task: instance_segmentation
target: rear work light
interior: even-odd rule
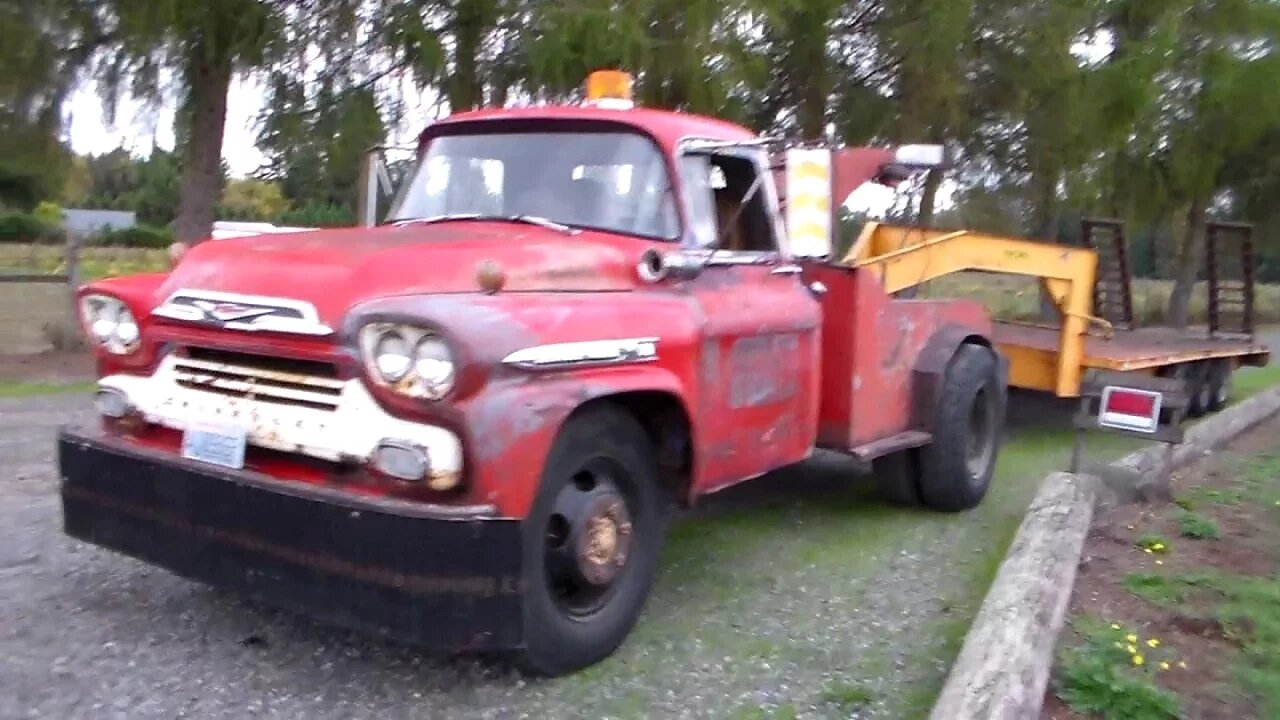
[[[1098,418],[1098,426],[1126,430],[1153,433],[1158,430],[1162,399],[1162,393],[1108,385],[1103,391]]]

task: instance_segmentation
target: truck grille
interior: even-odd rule
[[[344,385],[334,365],[323,362],[272,357],[202,348],[188,348],[173,361],[174,381],[181,387],[261,402],[331,411],[337,410]]]

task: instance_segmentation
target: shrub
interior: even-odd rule
[[[166,248],[174,242],[175,238],[172,230],[143,224],[127,228],[113,229],[104,230],[89,240],[89,244],[110,247],[150,248]]]
[[[57,227],[62,224],[63,213],[62,209],[55,203],[48,201],[44,201],[39,204],[32,213],[37,220],[49,227]]]
[[[350,227],[356,224],[355,214],[350,208],[333,204],[310,203],[285,212],[278,219],[278,224],[286,226],[301,227]]]
[[[57,239],[60,233],[56,225],[47,224],[33,214],[23,213],[0,214],[0,243],[9,243],[24,244],[53,241]]]

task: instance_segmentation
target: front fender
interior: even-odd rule
[[[558,432],[573,413],[586,404],[626,393],[645,391],[662,393],[673,397],[688,411],[690,404],[684,388],[675,374],[658,365],[634,365],[550,373],[531,372],[491,383],[460,407],[463,415],[464,450],[470,469],[471,496],[482,502],[494,504],[504,516],[521,518],[527,515],[537,491],[548,454]]]

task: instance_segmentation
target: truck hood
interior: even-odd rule
[[[649,243],[638,239],[586,231],[570,236],[554,230],[499,222],[468,221],[394,227],[340,229],[206,241],[190,249],[162,286],[157,302],[180,290],[202,290],[304,300],[314,304],[323,321],[336,325],[353,305],[368,299],[409,294],[478,292],[477,266],[485,260],[496,262],[507,278],[501,292],[540,291],[619,291],[636,287],[634,266]]]

